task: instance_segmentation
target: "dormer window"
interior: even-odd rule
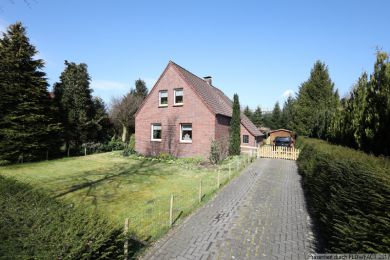
[[[183,88],[176,88],[178,89],[174,89],[174,105],[183,105],[183,97],[184,95]]]
[[[163,90],[159,91],[159,105],[160,107],[164,107],[168,106],[168,91],[166,90]]]

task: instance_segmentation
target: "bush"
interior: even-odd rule
[[[104,218],[95,212],[59,202],[42,192],[34,191],[29,185],[20,183],[14,180],[0,176],[0,256],[6,259],[107,259],[117,258],[122,254],[123,243],[120,239],[120,230],[115,228]]]
[[[224,160],[228,155],[228,141],[223,139],[216,141],[214,139],[211,143],[210,154],[209,159],[211,163],[216,164],[217,164]]]
[[[112,151],[118,150],[122,150],[126,148],[126,144],[119,139],[117,139],[114,137],[113,137],[108,144],[109,150]]]
[[[157,157],[157,159],[164,161],[175,160],[176,158],[172,155],[168,153],[162,153],[164,152],[160,153]]]
[[[124,157],[125,156],[128,156],[132,154],[136,154],[135,147],[135,136],[136,135],[132,134],[129,141],[129,144],[126,146],[125,147],[122,153]]]
[[[344,147],[329,144],[323,141],[300,137],[300,144],[302,151],[297,162],[299,171],[303,178],[303,186],[308,197],[308,204],[314,218],[318,223],[319,230],[323,240],[324,251],[335,253],[385,253],[390,252],[390,165],[389,160],[372,156]]]

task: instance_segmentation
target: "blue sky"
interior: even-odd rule
[[[112,96],[124,95],[138,78],[145,79],[150,90],[170,59],[199,76],[213,75],[213,83],[231,97],[235,92],[239,93],[241,105],[272,107],[277,100],[283,102],[287,93],[296,92],[302,82],[306,80],[315,61],[319,59],[327,64],[332,78],[341,95],[345,95],[363,71],[371,72],[375,61],[375,53],[377,46],[390,53],[389,15],[390,1],[323,0],[313,1],[169,1],[90,1],[0,0],[0,30],[17,21],[21,21],[27,28],[30,39],[40,52],[38,56],[46,61],[45,71],[51,84],[57,81],[64,66],[64,60],[87,63],[92,80],[91,84],[95,95],[101,96],[108,104]]]

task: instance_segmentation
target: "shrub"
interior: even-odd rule
[[[162,153],[164,152],[160,153],[157,158],[157,159],[165,161],[171,160],[175,160],[176,158],[172,155],[168,153]]]
[[[108,144],[108,146],[111,152],[112,151],[119,150],[123,150],[126,146],[124,142],[123,142],[119,139],[114,138],[116,137],[112,137],[112,138]]]
[[[111,259],[119,257],[122,251],[123,243],[120,239],[120,230],[115,228],[104,218],[94,211],[81,208],[59,202],[42,192],[33,190],[29,185],[20,183],[14,180],[0,176],[0,207],[1,211],[0,218],[0,256],[6,259],[100,259]]]
[[[135,134],[132,134],[130,137],[129,141],[128,148],[134,151],[135,151],[135,142],[136,142],[135,138]]]
[[[210,154],[209,159],[211,163],[216,164],[220,163],[223,160],[228,156],[228,145],[229,147],[228,140],[226,140],[222,139],[217,141],[213,140],[211,143]]]
[[[325,252],[340,253],[350,252],[355,253],[385,253],[390,251],[390,202],[390,173],[389,160],[372,156],[344,147],[329,144],[323,141],[301,137],[300,144],[302,151],[298,160],[298,168],[303,180],[303,186],[308,197],[308,204],[317,223],[324,243]]]

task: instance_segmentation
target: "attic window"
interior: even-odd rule
[[[177,88],[179,89],[174,89],[174,105],[183,105],[183,99],[184,93],[182,88]]]
[[[159,106],[164,106],[162,107],[168,106],[168,91],[166,90],[163,90],[159,91]]]

